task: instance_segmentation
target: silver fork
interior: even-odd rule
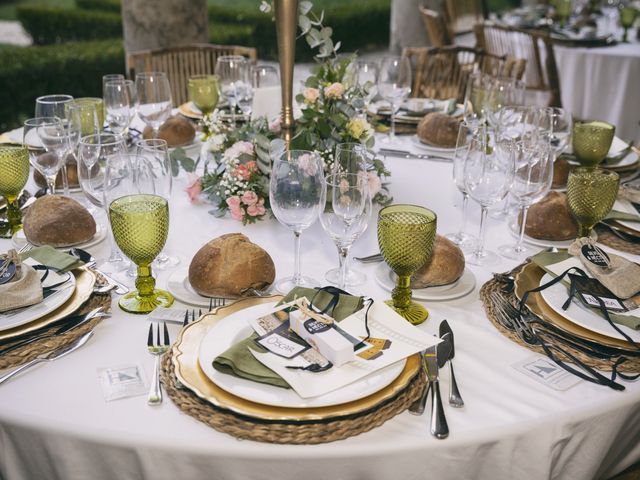
[[[158,405],[162,403],[162,395],[159,376],[160,362],[161,355],[167,351],[170,345],[170,339],[167,327],[166,322],[163,322],[163,337],[161,340],[160,324],[156,323],[156,329],[155,342],[154,339],[154,334],[153,323],[150,324],[147,342],[148,352],[155,356],[154,370],[152,383],[149,392],[147,401],[148,405]]]
[[[18,252],[19,254],[28,252],[34,248],[35,246],[32,244],[28,242],[18,250]]]

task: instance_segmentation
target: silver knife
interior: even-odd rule
[[[440,338],[450,342],[451,346],[451,352],[447,359],[449,363],[451,382],[450,380],[449,399],[449,404],[456,408],[460,408],[464,406],[464,402],[461,396],[457,383],[453,367],[453,360],[455,356],[455,349],[454,334],[447,321],[448,320],[443,320],[439,327],[439,332]]]
[[[451,159],[436,157],[431,155],[425,154],[419,154],[410,152],[405,150],[391,149],[381,148],[378,153],[385,155],[402,158],[409,159],[420,159],[434,161],[438,162],[451,163],[452,161]]]
[[[442,403],[439,386],[438,375],[438,367],[436,346],[428,348],[424,356],[426,362],[428,379],[431,385],[432,397],[432,409],[430,427],[430,431],[436,438],[441,439],[447,438],[449,431]]]

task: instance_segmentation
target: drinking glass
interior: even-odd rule
[[[378,63],[369,61],[356,61],[356,67],[357,81],[360,86],[365,91],[364,106],[364,110],[367,111],[371,102],[377,94],[377,84],[379,72],[379,67]]]
[[[164,72],[147,72],[143,73],[137,73],[135,80],[139,103],[137,111],[138,115],[143,122],[152,129],[152,137],[157,137],[159,128],[169,117],[171,113],[172,103],[172,99],[170,86],[168,78]]]
[[[68,145],[67,133],[61,120],[57,117],[40,117],[26,120],[24,124],[23,137],[23,143],[27,146],[31,163],[43,176],[46,180],[48,189],[50,194],[55,194],[55,188],[56,178],[61,167],[63,158],[67,151]]]
[[[80,137],[96,134],[101,132],[104,120],[103,115],[103,104],[93,101],[88,101],[85,99],[79,99],[67,104],[65,110],[67,120],[79,133],[75,143],[76,148]]]
[[[421,305],[411,301],[410,276],[426,263],[431,256],[436,233],[437,217],[433,211],[419,206],[398,204],[383,208],[378,215],[378,242],[382,256],[393,272],[398,276],[396,285],[392,292],[392,300],[386,301],[395,311],[412,324],[417,325],[425,321],[428,316],[428,311]]]
[[[484,245],[487,213],[490,206],[504,199],[508,192],[513,180],[515,168],[515,152],[513,141],[496,139],[495,132],[489,127],[484,126],[479,128],[477,132],[470,141],[469,149],[464,166],[464,184],[469,196],[481,206],[481,214],[479,238],[475,251],[468,258],[469,263],[482,266],[497,262],[497,254],[485,250]]]
[[[216,75],[195,75],[188,78],[188,90],[190,99],[197,108],[202,112],[203,116],[211,113],[215,108],[219,99],[219,77]]]
[[[484,123],[486,118],[485,109],[488,101],[491,88],[490,79],[491,78],[482,73],[479,72],[469,75],[465,91],[464,110],[464,119],[467,124],[476,126]]]
[[[615,135],[615,126],[605,122],[596,121],[587,123],[578,122],[574,123],[572,141],[573,150],[577,158],[581,165],[587,167],[594,166],[602,162],[608,153]]]
[[[521,103],[524,86],[523,82],[517,80],[512,78],[499,77],[493,78],[489,77],[485,79],[489,89],[485,98],[483,109],[487,120],[491,126],[496,127],[498,124],[498,113],[503,107],[510,106],[515,106]]]
[[[454,183],[462,195],[462,220],[459,231],[455,233],[449,233],[444,236],[464,250],[472,249],[476,241],[475,237],[466,233],[467,217],[467,211],[469,195],[466,190],[464,179],[464,166],[469,149],[471,139],[476,126],[472,124],[471,125],[463,121],[460,125],[457,138],[455,151],[453,157],[453,177]]]
[[[395,114],[398,109],[411,92],[411,65],[408,57],[395,57],[385,57],[381,60],[377,84],[379,94],[391,103],[391,127],[386,142],[395,139]]]
[[[562,108],[553,107],[549,108],[551,121],[551,134],[550,143],[555,153],[556,157],[565,151],[571,142],[572,124],[572,118],[571,114]]]
[[[93,97],[84,97],[82,98],[76,98],[72,103],[77,105],[84,112],[83,117],[83,129],[88,128],[94,129],[95,127],[93,123],[93,115],[94,109],[97,120],[98,129],[102,130],[105,123],[105,117],[104,102],[103,98]]]
[[[235,55],[219,56],[216,62],[215,73],[219,76],[220,82],[220,88],[222,95],[227,101],[229,105],[231,113],[233,126],[236,127],[236,107],[246,107],[247,88],[250,90],[249,75],[249,66],[245,57]]]
[[[632,6],[625,6],[620,9],[620,19],[621,25],[624,30],[623,35],[622,42],[627,43],[628,41],[628,29],[633,26],[637,14],[637,10]]]
[[[83,192],[89,201],[94,205],[105,210],[108,216],[108,206],[105,196],[106,181],[105,174],[108,163],[113,158],[126,152],[126,145],[124,140],[121,136],[109,133],[99,133],[85,136],[80,139],[78,149],[78,179]],[[109,257],[101,263],[101,268],[108,273],[118,272],[126,268],[124,259],[117,249],[112,234],[110,237],[111,248]]]
[[[107,83],[110,82],[121,82],[125,80],[125,76],[122,74],[107,74],[102,76],[102,88],[103,96],[104,98],[105,88]]]
[[[135,154],[120,154],[112,157],[108,163],[105,171],[106,195],[109,205],[109,219],[115,240],[122,252],[136,264],[138,273],[135,282],[136,290],[128,293],[120,298],[119,305],[122,310],[132,313],[141,314],[149,313],[159,306],[168,307],[173,304],[174,299],[168,292],[155,288],[155,280],[152,275],[151,264],[166,243],[169,227],[169,212],[167,199],[153,193],[155,189],[154,173],[150,169],[148,164]]]
[[[320,212],[324,208],[326,196],[326,184],[324,180],[323,162],[320,156],[315,152],[299,150],[291,150],[283,153],[274,163],[272,168],[269,191],[271,209],[278,221],[293,231],[294,235],[294,276],[276,281],[275,288],[282,293],[287,293],[295,287],[300,286],[314,287],[320,285],[317,281],[307,277],[302,277],[300,265],[300,234],[316,221]]]
[[[320,213],[320,222],[324,230],[331,238],[337,247],[339,256],[339,268],[330,270],[326,273],[325,277],[328,281],[337,285],[343,289],[354,284],[349,282],[347,267],[349,250],[354,243],[366,229],[371,213],[369,193],[367,179],[365,175],[349,173],[334,173],[327,176],[325,180],[327,191],[327,205],[324,211]],[[331,200],[329,203],[329,191],[331,191]]]
[[[106,112],[106,119],[107,125],[113,133],[124,136],[126,136],[131,122],[136,113],[137,97],[135,83],[131,80],[120,80],[118,81],[108,81],[104,87],[104,105]]]
[[[552,148],[544,139],[535,144],[526,145],[518,141],[513,145],[516,165],[513,183],[509,191],[510,195],[516,199],[520,208],[520,226],[518,239],[516,245],[503,245],[497,248],[501,255],[507,258],[515,260],[523,260],[536,251],[523,245],[523,241],[528,211],[531,205],[545,196],[550,190],[553,177],[553,161],[554,157]]]
[[[589,237],[593,226],[605,218],[612,208],[618,194],[619,178],[618,173],[598,168],[591,168],[581,167],[570,171],[567,186],[567,195],[570,211],[578,223],[579,227],[578,238]]]
[[[252,86],[255,88],[260,88],[280,86],[280,80],[279,71],[277,67],[269,65],[256,65],[251,67],[251,76]]]
[[[25,145],[7,143],[9,144],[0,144],[0,193],[5,197],[7,204],[7,223],[0,224],[0,237],[6,238],[11,236],[22,228],[22,220],[21,211],[18,204],[18,198],[28,179],[30,167],[28,150]]]

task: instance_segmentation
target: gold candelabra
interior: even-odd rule
[[[282,120],[281,125],[283,137],[286,143],[288,149],[292,137],[294,128],[293,105],[293,77],[295,53],[295,47],[298,13],[298,0],[275,0],[274,5],[281,80],[282,110]]]

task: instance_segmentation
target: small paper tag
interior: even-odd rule
[[[600,308],[598,297],[603,303],[607,310],[616,311],[628,311],[627,307],[609,290],[596,279],[585,277],[580,275],[568,274],[579,297],[586,306],[594,308]]]
[[[123,366],[102,368],[98,369],[98,375],[104,398],[107,402],[118,399],[123,398],[142,395],[146,394],[146,388],[142,368],[138,365],[127,365]]]
[[[595,245],[589,244],[584,244],[581,249],[583,256],[590,262],[598,267],[607,268],[610,266],[610,259],[606,252],[600,248]]]
[[[559,391],[565,391],[579,383],[581,379],[569,373],[545,357],[533,356],[512,365],[513,368],[526,375],[530,378],[552,389]]]
[[[160,322],[165,321],[177,323],[182,324],[184,321],[186,310],[178,308],[156,308],[153,312],[149,314],[148,319],[150,321]]]
[[[293,358],[309,349],[311,347],[296,334],[289,330],[289,323],[287,320],[275,329],[256,339],[255,342],[276,355],[289,359]]]
[[[12,280],[16,273],[16,265],[12,260],[7,266],[5,270],[0,276],[0,285],[7,283]]]

